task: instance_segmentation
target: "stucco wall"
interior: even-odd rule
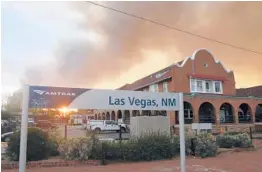
[[[195,55],[195,59],[193,60],[190,59],[186,61],[183,67],[174,67],[173,70],[172,80],[173,86],[170,91],[177,92],[190,93],[190,78],[188,75],[190,74],[207,75],[215,77],[221,77],[227,79],[222,83],[223,87],[223,95],[235,95],[235,83],[234,74],[233,72],[229,72],[229,73],[224,69],[221,63],[217,63],[214,58],[212,54],[205,50],[199,50]],[[205,67],[205,64],[207,64],[207,67]]]
[[[169,117],[167,116],[138,116],[136,117],[131,117],[130,126],[130,133],[131,137],[138,137],[144,134],[161,132],[160,133],[170,134],[170,126]]]

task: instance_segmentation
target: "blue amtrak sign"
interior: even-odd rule
[[[29,108],[59,108],[63,106],[67,106],[69,104],[77,97],[86,91],[90,90],[91,89],[75,88],[53,87],[39,86],[30,86],[29,89]]]
[[[158,92],[150,92],[115,90],[89,89],[77,88],[54,87],[35,86],[30,86],[29,91],[29,108],[59,108],[63,107],[83,109],[121,109],[144,110],[178,110],[179,104],[179,98],[178,93]]]

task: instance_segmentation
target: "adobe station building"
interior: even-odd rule
[[[248,129],[256,124],[262,123],[262,86],[245,89],[236,89],[236,83],[233,71],[226,69],[221,62],[216,59],[207,49],[201,49],[194,52],[193,55],[177,63],[167,67],[150,75],[138,80],[131,84],[127,84],[118,89],[123,90],[146,91],[157,92],[184,92],[184,112],[185,124],[198,123],[212,123],[214,130],[224,127],[231,131],[236,131]],[[154,111],[134,111],[126,110],[122,111],[118,110],[101,110],[99,111],[95,111],[95,119],[120,120],[126,123],[130,123],[130,117],[134,116],[147,115],[151,116],[156,115],[168,115],[170,118],[170,125],[177,127],[179,123],[178,116],[178,112]],[[186,126],[190,128],[191,124]]]

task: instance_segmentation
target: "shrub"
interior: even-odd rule
[[[242,132],[228,132],[224,133],[224,135],[235,135],[242,134]]]
[[[91,152],[90,159],[101,159],[102,157],[101,158],[102,154],[102,144],[100,140],[98,139],[97,134],[95,131],[90,131],[86,133],[86,136],[91,138],[92,142],[92,148]]]
[[[61,144],[63,140],[63,136],[62,138],[61,136],[57,131],[56,129],[53,129],[49,131],[48,136],[49,139],[48,144],[50,150],[50,154],[51,156],[55,156],[59,155],[58,146],[59,148],[60,142]]]
[[[231,148],[235,147],[240,148],[247,148],[252,146],[250,137],[249,136],[247,133],[239,133],[241,134],[236,134],[232,135],[228,134],[223,135],[219,135],[216,137],[217,143],[217,145],[221,148]]]
[[[103,152],[105,156],[106,159],[111,160],[121,160],[125,159],[123,157],[124,150],[123,149],[125,146],[125,142],[127,141],[122,141],[120,144],[120,141],[107,141],[102,143],[103,148]]]
[[[211,134],[207,133],[203,133],[196,136],[195,156],[200,156],[201,158],[210,157],[216,156],[217,150],[216,140],[214,136]]]
[[[80,161],[88,160],[92,152],[93,142],[91,137],[82,137],[80,138],[75,138],[67,140],[62,141],[60,145],[59,146],[58,150],[62,158],[68,160],[82,160]]]
[[[185,140],[185,149],[186,155],[194,154],[193,153],[193,152],[195,148],[195,147],[192,143],[196,137],[194,136],[186,135]],[[178,136],[173,136],[173,142],[174,148],[173,152],[174,150],[174,155],[179,155],[180,153],[180,137]]]
[[[48,134],[42,130],[38,128],[28,128],[28,132],[27,151],[27,161],[32,161],[46,159],[50,154],[49,142],[48,138]],[[11,138],[10,142],[8,144],[7,153],[8,157],[12,160],[17,161],[19,160],[20,140],[20,131],[16,132],[15,132]]]
[[[111,141],[103,143],[103,150],[105,154],[105,158],[109,160],[116,160],[135,161],[139,161],[143,160],[147,161],[164,159],[168,159],[173,157],[175,152],[175,148],[171,138],[169,137],[171,136],[164,135],[151,133],[140,137],[132,138],[130,140],[122,141],[123,142],[117,141]]]

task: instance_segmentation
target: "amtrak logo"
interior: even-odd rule
[[[75,96],[75,93],[65,92],[50,92],[42,90],[34,90],[32,91],[40,95],[44,95],[57,96]]]
[[[39,94],[42,95],[46,92],[42,90],[34,90],[34,92]]]

